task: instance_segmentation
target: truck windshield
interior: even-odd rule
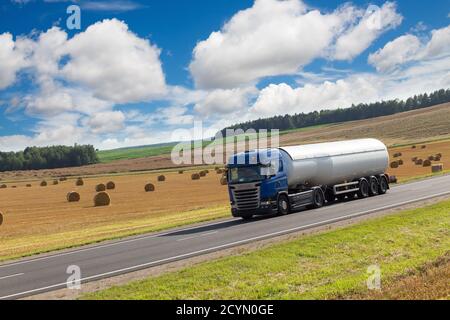
[[[259,166],[251,166],[247,167],[240,167],[230,168],[229,171],[229,181],[231,184],[244,183],[254,182],[262,180],[261,171],[261,167]]]

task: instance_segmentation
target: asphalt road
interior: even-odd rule
[[[256,219],[249,222],[235,219],[199,225],[193,227],[172,230],[162,233],[156,233],[74,250],[57,253],[47,256],[40,256],[11,263],[0,265],[0,299],[14,299],[67,287],[69,275],[67,271],[69,266],[80,266],[82,282],[101,279],[207,253],[251,242],[323,225],[368,214],[443,195],[450,194],[450,175],[439,177],[406,184],[394,187],[385,195],[335,204],[314,210],[301,211],[287,216]]]

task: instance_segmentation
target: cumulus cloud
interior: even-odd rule
[[[198,88],[216,88],[228,89],[253,84],[263,77],[297,73],[301,67],[320,57],[326,57],[332,59],[350,59],[362,52],[383,32],[401,23],[401,17],[392,3],[387,3],[378,11],[365,15],[363,10],[350,5],[345,5],[330,13],[322,13],[318,10],[309,8],[300,0],[279,1],[275,0],[256,0],[252,7],[237,13],[218,31],[211,33],[207,39],[198,43],[193,52],[193,59],[189,67]],[[379,18],[381,22],[377,24]]]
[[[211,116],[217,115],[220,116],[234,112],[239,111],[248,106],[248,102],[250,97],[257,94],[257,89],[253,87],[247,88],[223,89],[218,89],[208,92],[204,98],[196,104],[194,110],[202,115]]]
[[[125,103],[149,100],[163,96],[166,92],[165,79],[159,58],[160,50],[156,47],[150,44],[148,40],[142,39],[131,32],[126,24],[114,19],[97,23],[88,27],[86,31],[78,34],[68,41],[65,51],[71,58],[62,69],[62,74],[69,80],[83,85],[93,90],[95,97],[119,103]]]
[[[368,62],[381,72],[390,72],[403,65],[409,62],[436,59],[450,55],[450,26],[432,31],[428,40],[422,41],[417,36],[409,34],[401,36],[387,43],[384,47],[369,55]]]
[[[290,114],[325,109],[335,109],[341,107],[348,107],[353,104],[374,102],[386,99],[404,99],[419,93],[430,92],[443,88],[450,88],[450,57],[444,57],[439,59],[421,61],[393,74],[359,73],[334,81],[326,81],[320,84],[308,84],[294,88],[284,83],[276,85],[272,84],[262,89],[256,101],[249,111],[253,119],[276,114]]]
[[[93,133],[98,134],[109,133],[113,133],[123,129],[124,127],[125,115],[120,111],[109,111],[103,112],[96,113],[87,119],[86,123],[89,127]]]
[[[307,112],[319,109],[326,108],[334,109],[340,107],[345,107],[350,105],[355,102],[366,101],[372,101],[379,98],[377,85],[374,81],[374,77],[368,74],[364,74],[342,79],[333,82],[327,81],[320,84],[308,84],[300,87],[294,88],[287,84],[283,83],[277,85],[272,84],[261,90],[258,98],[252,108],[252,111],[259,116],[267,116],[273,114],[280,114],[302,112]]]
[[[15,82],[17,72],[26,66],[26,53],[20,45],[18,46],[13,39],[13,36],[9,33],[0,34],[0,89],[7,88]]]
[[[167,91],[164,75],[159,57],[160,50],[148,40],[140,38],[129,30],[126,24],[115,19],[95,23],[69,40],[66,32],[56,26],[40,34],[35,41],[32,37],[25,37],[14,42],[11,35],[7,33],[0,35],[0,85],[2,89],[14,82],[16,72],[27,65],[32,71],[32,75],[40,87],[51,86],[58,81],[68,83],[71,87],[78,86],[91,91],[96,98],[115,103],[129,103],[150,100],[164,96]]]
[[[343,35],[339,36],[333,49],[334,53],[332,55],[333,58],[339,60],[351,60],[366,50],[379,35],[388,30],[397,27],[402,21],[402,16],[396,12],[396,8],[395,4],[391,2],[386,2],[381,8],[371,5],[358,22],[358,23],[349,28]]]

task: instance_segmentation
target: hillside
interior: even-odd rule
[[[398,114],[370,119],[298,129],[282,133],[280,137],[280,145],[302,144],[328,141],[369,137],[378,138],[389,146],[450,139],[450,102],[428,108],[400,113]],[[0,180],[11,180],[31,178],[39,178],[51,176],[72,175],[85,175],[163,169],[175,168],[168,154],[170,150],[166,149],[162,154],[133,159],[127,159],[127,154],[122,152],[119,160],[87,166],[49,170],[18,171],[1,174]],[[145,151],[141,151],[137,148],[130,149],[135,154],[142,152],[153,152],[150,145]]]

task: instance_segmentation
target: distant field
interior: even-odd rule
[[[118,160],[131,159],[141,158],[160,155],[165,154],[169,154],[175,145],[175,143],[170,144],[149,146],[131,148],[127,148],[110,150],[101,151],[97,152],[100,162],[105,163]]]
[[[283,243],[277,244],[252,252],[204,263],[178,271],[112,288],[85,296],[86,299],[256,299],[335,299],[372,294],[367,290],[368,267],[374,265],[379,266],[381,273],[381,292],[376,296],[396,298],[393,292],[399,277],[408,275],[425,265],[449,254],[450,242],[450,200],[427,207],[405,211],[397,214],[371,220],[348,227],[315,235],[305,236]],[[449,298],[448,287],[434,280],[435,286],[422,287],[428,294],[409,294],[408,298]],[[402,289],[404,293],[421,287],[419,283],[406,281],[402,284],[411,286]],[[446,281],[444,269],[437,277],[442,281]]]
[[[301,144],[335,140],[362,138],[374,137],[384,141],[387,145],[406,144],[414,142],[427,141],[446,138],[450,138],[450,102],[443,105],[375,118],[332,124],[327,124],[289,130],[280,132],[281,140],[281,145]],[[171,153],[172,147],[176,144],[169,144],[164,146],[151,146],[134,148],[120,149],[108,151],[99,151],[99,157],[102,162],[107,162],[115,160],[130,159],[167,154]],[[226,138],[227,144],[235,138]],[[250,139],[256,138],[256,135],[250,135]],[[219,140],[215,142],[220,144],[224,140]]]

